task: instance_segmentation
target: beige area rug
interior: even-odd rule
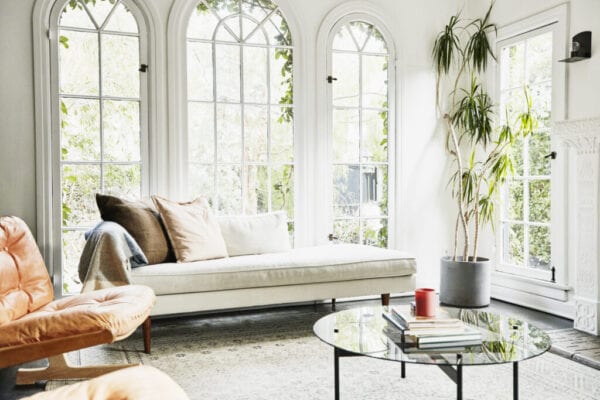
[[[265,311],[210,318],[190,318],[159,322],[153,330],[153,354],[142,354],[142,339],[139,333],[117,344],[89,349],[71,354],[73,361],[84,364],[131,361],[154,366],[166,372],[180,384],[192,399],[225,399],[229,400],[258,399],[302,400],[333,399],[333,350],[313,335],[312,324],[324,313],[317,313],[309,307],[303,309]],[[391,362],[358,357],[341,359],[341,399],[455,399],[455,384],[436,366],[407,365],[407,379],[400,379],[400,364]],[[600,399],[600,372],[556,355],[548,353],[520,364],[520,399],[559,399]],[[464,367],[464,399],[512,399],[512,368],[511,365]],[[66,383],[50,382],[46,390]]]

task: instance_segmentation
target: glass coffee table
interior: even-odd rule
[[[493,365],[505,363],[513,363],[513,398],[518,400],[518,362],[541,355],[550,348],[551,340],[546,333],[525,321],[510,317],[479,310],[443,307],[453,317],[458,318],[470,326],[476,328],[482,333],[483,341],[481,345],[455,348],[419,350],[412,345],[402,343],[400,332],[384,319],[381,313],[389,311],[386,306],[356,308],[333,313],[323,317],[316,322],[313,328],[315,335],[334,349],[335,399],[339,400],[339,358],[344,357],[363,356],[399,362],[401,363],[401,377],[406,378],[406,363],[436,365],[451,379],[456,383],[458,400],[462,400],[463,384],[463,366],[484,365]]]

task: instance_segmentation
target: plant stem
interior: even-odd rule
[[[466,260],[470,243],[468,228],[464,213],[463,200],[463,188],[462,175],[458,176],[458,189],[457,198],[460,217],[464,233],[464,237],[465,241],[463,253],[463,260]],[[460,154],[458,139],[452,123],[452,119],[449,114],[445,114],[444,119],[446,120],[448,127],[455,149],[455,156],[457,161],[459,174],[462,174],[463,166]],[[455,252],[455,257],[452,261],[456,261],[456,249]]]
[[[474,223],[475,225],[474,229],[473,252],[473,261],[476,262],[477,260],[478,243],[479,233],[479,201],[480,193],[481,177],[478,181],[476,190],[475,195],[475,200],[474,219],[475,219]]]
[[[453,261],[456,261],[457,257],[458,238],[459,224],[460,220],[460,216],[457,215],[456,222],[455,221],[454,236],[453,255]]]

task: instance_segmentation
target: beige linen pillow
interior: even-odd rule
[[[231,216],[217,217],[221,232],[225,242],[229,256],[286,252],[291,250],[287,220],[287,216],[284,210],[279,212],[245,216]]]
[[[179,263],[227,257],[227,249],[217,221],[210,211],[210,207],[205,199],[199,198],[190,202],[175,202],[156,196],[152,196],[153,201],[160,213],[167,231],[176,258]]]

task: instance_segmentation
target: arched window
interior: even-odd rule
[[[347,17],[338,22],[331,31],[329,41],[328,62],[330,90],[329,89],[330,130],[332,149],[331,160],[333,205],[332,214],[333,236],[344,242],[368,244],[383,247],[388,247],[388,239],[390,186],[391,182],[394,136],[390,126],[390,97],[393,72],[387,67],[393,60],[383,35],[377,27],[360,19]]]
[[[201,0],[196,6],[190,18],[187,33],[187,89],[188,111],[187,148],[187,187],[190,195],[206,196],[219,214],[252,214],[280,210],[287,211],[290,222],[294,217],[294,197],[293,60],[292,36],[281,10],[271,0]]]
[[[57,219],[54,223],[56,237],[62,238],[61,276],[63,292],[70,293],[78,291],[77,265],[85,242],[84,232],[94,226],[100,219],[95,200],[95,193],[102,192],[138,199],[147,189],[146,155],[147,139],[147,104],[145,70],[146,47],[143,20],[133,2],[128,0],[70,0],[56,3],[52,12],[50,25],[51,33],[53,117],[52,141],[53,163],[53,213]]]

